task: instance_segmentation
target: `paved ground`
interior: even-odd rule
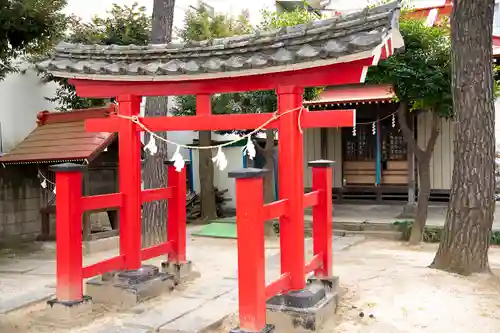
[[[404,220],[398,217],[401,213],[403,209],[403,205],[396,204],[388,205],[369,205],[371,204],[361,205],[338,204],[333,206],[333,215],[334,221],[342,222],[389,223]],[[429,206],[427,225],[432,226],[443,226],[445,221],[447,206],[446,204],[437,204]],[[495,218],[493,226],[493,230],[500,230],[500,204],[497,203],[497,208],[495,214]]]
[[[231,240],[196,238],[188,236],[188,256],[194,263],[195,269],[201,273],[201,278],[187,285],[184,289],[163,297],[140,305],[125,313],[108,308],[104,311],[97,309],[93,324],[78,329],[74,328],[69,331],[81,333],[85,332],[100,333],[118,332],[127,333],[145,333],[155,329],[161,332],[195,332],[198,328],[235,312],[237,308],[237,254],[235,241]],[[0,259],[0,332],[8,332],[10,328],[20,332],[68,332],[68,328],[64,329],[45,325],[40,326],[40,321],[46,322],[43,312],[38,309],[34,312],[23,313],[23,310],[13,311],[34,302],[49,298],[53,295],[55,284],[55,267],[54,252],[43,252],[15,255],[11,253]],[[279,276],[279,244],[274,240],[266,243],[266,278],[269,282]],[[364,237],[335,237],[333,244],[335,253],[352,245],[363,241]],[[84,257],[85,264],[90,264],[117,255],[115,250]],[[310,239],[306,241],[307,257],[311,257],[312,244]],[[2,325],[2,316],[8,320]],[[31,322],[27,323],[26,317],[30,317]],[[158,264],[154,259],[151,263]]]

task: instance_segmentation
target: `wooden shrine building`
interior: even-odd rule
[[[95,118],[105,118],[115,111],[115,105],[110,105],[109,107],[69,111],[71,112],[55,112],[43,111],[38,114],[36,128],[20,143],[12,150],[0,158],[0,162],[6,168],[29,168],[31,176],[40,178],[40,208],[41,234],[39,239],[44,240],[54,238],[55,210],[55,175],[47,169],[51,165],[69,162],[89,165],[83,177],[83,195],[97,195],[117,192],[118,162],[118,140],[116,134],[107,132],[93,133],[85,132],[85,120]],[[83,220],[83,234],[84,240],[92,240],[104,237],[117,235],[118,221],[116,208],[106,209],[111,226],[113,230],[91,230],[90,213],[85,213]]]

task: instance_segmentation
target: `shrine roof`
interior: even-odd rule
[[[97,133],[86,132],[85,127],[85,120],[92,118],[101,118],[108,117],[110,113],[114,111],[114,104],[109,107],[78,110],[67,112],[53,112],[43,111],[38,113],[37,120],[37,126],[25,139],[9,152],[0,157],[0,163],[5,164],[23,164],[46,163],[69,162],[89,162],[107,147],[113,141],[115,137],[114,133],[103,132]]]
[[[398,27],[400,0],[332,18],[275,30],[257,32],[253,34],[208,40],[183,44],[170,44],[139,46],[135,45],[85,45],[62,42],[57,45],[51,57],[37,64],[37,68],[51,72],[54,76],[78,79],[134,81],[176,81],[205,79],[281,72],[353,61],[373,57],[376,49],[382,47],[390,38],[394,49],[402,48],[403,44]]]
[[[306,105],[331,104],[338,104],[372,102],[388,102],[393,100],[396,96],[392,86],[384,84],[357,84],[355,85],[348,85],[336,86],[325,89],[320,95],[318,100],[309,101],[303,103]]]

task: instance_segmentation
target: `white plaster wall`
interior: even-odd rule
[[[33,68],[24,63],[21,68],[27,70],[22,73],[16,73],[8,75],[3,81],[0,81],[0,123],[2,146],[2,154],[12,149],[30,133],[36,126],[36,117],[38,113],[43,110],[53,111],[58,106],[44,99],[47,97],[53,97],[58,86],[55,84],[43,84]]]

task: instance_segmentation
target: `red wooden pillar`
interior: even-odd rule
[[[130,270],[135,270],[141,268],[141,201],[140,197],[141,191],[141,149],[140,132],[135,130],[135,124],[131,121],[122,123],[119,133],[119,191],[124,194],[124,200],[123,207],[120,212],[120,252],[124,257],[125,265],[125,269]],[[126,116],[130,116],[139,115],[140,109],[141,97],[134,95],[122,95],[117,98],[119,105],[119,114]]]
[[[167,216],[168,220],[167,225],[167,239],[172,245],[173,250],[169,255],[169,262],[178,264],[186,262],[186,166],[179,172],[176,171],[172,161],[167,161],[168,167],[167,177],[168,187],[173,187],[173,193],[172,198],[168,200]]]
[[[332,189],[332,169],[333,161],[323,160],[308,162],[312,169],[312,183],[313,191],[319,191],[318,203],[313,208],[313,249],[314,255],[320,254],[322,264],[320,268],[315,271],[315,277],[328,278],[332,277]]]
[[[299,110],[280,117],[278,121],[279,138],[278,153],[279,195],[281,199],[288,199],[289,204],[287,214],[280,218],[281,273],[290,273],[291,280],[290,285],[290,290],[302,290],[305,286],[304,230],[304,222],[303,197],[304,193],[303,178],[303,136],[298,127]],[[302,106],[303,89],[295,86],[277,88],[278,102],[278,113],[282,114],[288,111]]]
[[[265,267],[264,221],[261,214],[264,203],[263,196],[263,178],[266,170],[250,168],[246,168],[237,171],[229,172],[229,178],[236,178],[236,212],[238,247],[238,274],[240,330],[233,332],[261,332],[266,326]]]
[[[81,165],[69,163],[65,163],[49,167],[49,170],[56,172],[56,185],[57,189],[56,200],[56,270],[57,277],[56,290],[56,300],[65,302],[68,301],[79,301],[83,299],[82,274],[82,199],[82,180],[81,171],[84,167]]]

